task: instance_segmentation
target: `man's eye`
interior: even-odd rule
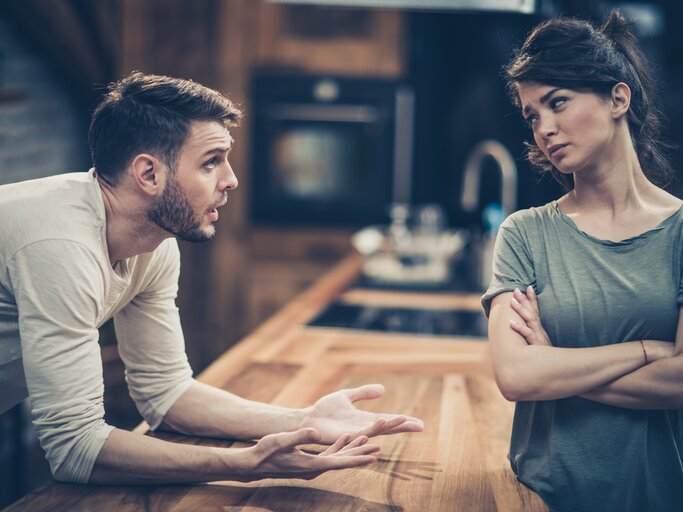
[[[215,158],[212,158],[205,163],[205,167],[213,169],[218,163],[218,161],[217,157],[213,157]]]

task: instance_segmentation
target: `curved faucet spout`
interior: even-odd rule
[[[501,174],[501,201],[503,210],[506,215],[516,210],[517,204],[517,168],[512,156],[503,144],[495,140],[489,139],[481,142],[475,146],[469,154],[466,162],[464,174],[464,181],[461,199],[461,208],[468,212],[474,211],[479,205],[479,190],[484,159],[489,156],[495,160]]]

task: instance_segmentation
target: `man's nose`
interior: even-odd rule
[[[235,190],[238,186],[238,180],[229,163],[226,163],[226,171],[224,175],[219,183],[220,190]]]

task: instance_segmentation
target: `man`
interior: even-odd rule
[[[136,72],[112,86],[93,115],[89,138],[94,167],[87,173],[72,173],[0,187],[0,365],[5,383],[26,383],[34,424],[56,479],[84,483],[164,483],[292,477],[311,478],[327,470],[361,466],[373,462],[377,447],[365,444],[369,436],[423,430],[420,420],[393,415],[381,416],[356,409],[352,402],[381,396],[382,386],[372,385],[331,393],[306,409],[289,409],[247,400],[192,380],[175,302],[179,272],[179,252],[175,238],[196,242],[211,239],[220,209],[238,183],[227,159],[233,142],[229,129],[237,123],[240,113],[227,98],[194,82]],[[189,434],[224,438],[261,439],[252,448],[214,448],[171,443],[113,428],[104,422],[102,373],[97,328],[113,316],[131,397],[150,426]],[[332,445],[318,456],[298,451],[297,445],[317,442]]]

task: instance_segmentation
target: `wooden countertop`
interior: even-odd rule
[[[360,258],[352,256],[340,263],[314,285],[217,360],[199,376],[199,380],[249,398],[292,407],[307,406],[320,396],[337,389],[375,382],[384,384],[388,392],[379,400],[360,404],[370,410],[412,414],[425,420],[425,432],[381,437],[375,440],[382,448],[378,463],[368,468],[327,473],[311,481],[291,480],[266,480],[245,484],[229,482],[181,486],[88,486],[53,483],[23,498],[6,510],[55,511],[101,510],[154,511],[216,510],[227,511],[466,511],[548,511],[540,499],[516,480],[510,468],[507,455],[514,406],[501,396],[491,374],[487,343],[477,338],[437,337],[304,327],[330,301],[341,296],[345,301],[398,305],[404,304],[471,309],[478,307],[478,297],[463,295],[344,291],[360,272]],[[241,446],[233,443],[160,433],[153,435],[167,440],[217,446]]]

